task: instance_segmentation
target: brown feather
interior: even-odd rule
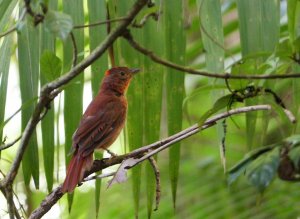
[[[106,71],[105,76],[98,94],[88,107],[85,112],[81,120],[78,128],[73,135],[73,143],[72,147],[74,152],[73,156],[67,168],[67,175],[62,188],[62,192],[72,192],[80,181],[82,181],[85,171],[89,170],[92,164],[93,158],[93,153],[95,149],[106,149],[115,141],[125,124],[127,109],[127,101],[124,95],[132,77],[138,70],[134,69],[129,69],[125,67],[117,67]]]

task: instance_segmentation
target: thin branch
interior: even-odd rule
[[[5,32],[0,34],[0,38],[4,37],[4,36],[8,35],[13,32],[17,30],[16,26],[13,27]]]
[[[93,173],[97,172],[106,168],[114,165],[119,164],[125,160],[131,158],[140,158],[136,164],[128,167],[129,168],[133,167],[144,160],[147,159],[160,151],[165,149],[176,143],[197,133],[202,130],[206,129],[216,124],[216,122],[220,120],[231,116],[237,114],[261,110],[269,110],[272,108],[268,105],[259,105],[253,106],[243,107],[225,112],[217,115],[207,120],[201,128],[196,124],[184,130],[165,139],[137,149],[129,153],[122,155],[110,158],[110,159],[106,158],[99,160],[95,160],[91,169],[91,170],[85,173],[85,177],[86,177]],[[41,218],[45,213],[49,211],[54,204],[64,195],[61,191],[62,184],[56,188],[42,201],[40,206],[31,213],[29,219]],[[147,153],[148,155],[142,156]]]
[[[92,53],[77,65],[68,72],[59,78],[55,81],[47,84],[41,89],[41,93],[40,98],[36,106],[31,118],[27,124],[22,136],[19,148],[16,155],[13,163],[5,179],[1,182],[0,186],[5,186],[12,183],[16,176],[22,159],[29,142],[29,140],[35,128],[39,121],[40,115],[45,107],[54,99],[50,95],[52,91],[64,85],[81,73],[89,66],[100,57],[113,42],[120,36],[121,36],[127,27],[142,8],[147,4],[147,0],[138,0],[134,5],[127,15],[127,19],[121,22],[106,38]]]
[[[229,79],[249,79],[253,80],[268,79],[279,79],[296,78],[300,78],[300,73],[289,74],[261,75],[249,75],[243,74],[237,75],[233,75],[229,73],[225,73],[221,74],[217,73],[212,73],[201,71],[188,67],[182,66],[167,60],[163,59],[155,54],[154,52],[143,47],[133,39],[133,38],[129,31],[126,31],[123,36],[133,48],[148,57],[153,61],[163,65],[177,70],[183,72],[189,73],[191,74],[214,78]]]
[[[132,25],[132,27],[138,28],[142,28],[145,24],[149,18],[153,18],[156,22],[158,20],[159,16],[160,15],[156,12],[152,12],[152,13],[147,14],[141,19],[140,23],[138,23],[135,21]]]
[[[77,55],[78,51],[77,50],[77,46],[76,42],[75,37],[72,31],[70,32],[70,36],[73,48],[73,54],[72,67],[76,66],[77,62]]]
[[[129,19],[126,17],[118,17],[120,18],[108,19],[110,20],[101,21],[89,24],[83,25],[76,25],[72,28],[74,29],[78,29],[90,27],[94,27],[105,24],[116,22],[123,21]]]
[[[21,136],[20,136],[12,142],[5,144],[1,145],[0,147],[0,151],[4,150],[11,147],[12,146],[16,143],[21,139]]]
[[[18,209],[17,209],[13,200],[13,191],[11,187],[12,186],[9,186],[5,188],[0,188],[0,189],[7,201],[9,217],[13,219],[15,218],[20,219],[21,219],[21,216],[19,214]]]
[[[1,38],[17,30],[17,25],[13,26],[15,27],[12,27],[5,32],[4,33],[0,33],[0,38]],[[24,18],[26,14],[26,9],[24,9],[21,13],[21,15],[19,21],[22,21]]]
[[[85,178],[83,181],[84,182],[94,180],[100,179],[108,177],[113,176],[117,173],[116,172],[112,172],[110,173],[106,173],[99,175],[97,175]]]
[[[156,160],[152,157],[151,157],[148,159],[153,169],[155,175],[156,183],[156,205],[154,211],[158,210],[159,202],[160,204],[161,191],[160,174],[159,169],[157,165]]]

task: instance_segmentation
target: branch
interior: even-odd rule
[[[163,59],[155,54],[154,52],[143,47],[133,39],[132,35],[130,33],[128,29],[127,32],[125,32],[123,36],[133,48],[148,57],[153,61],[163,65],[177,70],[183,72],[189,73],[191,74],[214,78],[229,79],[250,79],[254,80],[267,79],[279,79],[296,78],[300,78],[300,73],[288,74],[283,75],[279,74],[271,75],[249,75],[243,74],[237,75],[233,75],[229,73],[220,74],[218,73],[212,73],[201,71],[188,67],[182,66],[167,60]]]
[[[78,54],[77,50],[77,46],[76,42],[75,37],[72,31],[70,32],[70,36],[73,48],[73,54],[72,67],[76,66],[77,62],[77,52]]]
[[[152,157],[151,157],[148,159],[151,165],[151,166],[153,169],[156,181],[156,203],[155,201],[156,205],[154,211],[158,210],[159,202],[160,204],[161,191],[160,174],[159,170],[156,160]]]
[[[122,155],[109,158],[111,159],[106,158],[99,160],[94,160],[91,170],[85,173],[85,177],[87,177],[91,174],[97,172],[106,168],[114,165],[119,164],[125,160],[131,158],[138,158],[136,163],[134,165],[126,167],[128,169],[133,167],[143,161],[163,150],[178,142],[214,125],[220,120],[231,116],[237,114],[261,110],[269,110],[272,108],[268,105],[259,105],[253,106],[243,107],[219,114],[209,119],[200,127],[196,124],[184,130],[165,139],[137,149],[129,153]],[[40,218],[51,209],[52,206],[64,195],[61,191],[62,184],[57,187],[44,199],[39,207],[33,211],[29,218],[30,219],[35,219]]]
[[[101,25],[110,23],[114,22],[123,21],[129,19],[126,17],[118,17],[120,18],[111,19],[103,21],[101,21],[89,24],[83,25],[76,25],[72,28],[74,29],[77,29],[91,27],[95,27]]]
[[[1,145],[0,147],[0,151],[4,150],[12,146],[16,143],[21,139],[21,136],[19,137],[12,142],[5,144]]]
[[[41,93],[40,98],[36,106],[33,114],[31,118],[27,124],[22,136],[19,148],[11,168],[8,173],[4,180],[1,182],[0,187],[4,187],[7,185],[12,183],[15,178],[25,151],[28,145],[29,140],[35,128],[39,121],[40,115],[45,107],[54,99],[55,95],[51,95],[54,90],[56,96],[60,91],[56,92],[55,89],[56,89],[67,83],[82,72],[102,55],[106,50],[117,38],[123,34],[127,27],[142,8],[147,4],[147,0],[138,0],[133,6],[126,17],[128,18],[121,22],[105,39],[92,53],[77,65],[68,72],[56,80],[47,84],[41,89]]]

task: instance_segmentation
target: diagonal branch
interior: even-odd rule
[[[145,48],[135,41],[129,31],[128,29],[127,32],[125,32],[123,36],[133,48],[149,58],[153,61],[168,67],[175,69],[179,71],[188,73],[196,75],[199,75],[207,77],[225,79],[250,79],[254,80],[267,79],[279,79],[296,78],[300,78],[300,73],[288,74],[284,74],[262,75],[245,75],[247,74],[234,75],[227,73],[222,74],[218,73],[211,73],[198,70],[192,68],[179,65],[168,60],[163,59],[155,54],[154,52]]]
[[[216,124],[218,121],[236,114],[244,113],[252,111],[265,110],[269,110],[272,108],[268,105],[259,105],[253,106],[243,107],[228,111],[217,115],[209,119],[200,127],[196,124],[186,129],[163,140],[144,146],[126,154],[109,158],[111,159],[106,158],[99,160],[95,160],[91,169],[91,170],[85,173],[85,178],[91,174],[99,171],[111,166],[122,163],[125,160],[131,158],[138,158],[135,164],[131,166],[127,166],[126,168],[131,168],[152,156],[182,140],[191,136],[195,134]],[[56,188],[42,201],[40,206],[31,213],[29,219],[35,219],[40,218],[49,211],[56,202],[64,195],[61,191],[62,184]]]

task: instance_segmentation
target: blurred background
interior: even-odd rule
[[[162,152],[156,157],[161,177],[161,202],[157,211],[153,211],[155,204],[155,180],[152,168],[146,161],[128,172],[128,181],[107,188],[108,179],[90,181],[77,188],[72,195],[65,195],[43,218],[236,218],[299,218],[299,183],[283,181],[276,176],[281,157],[276,148],[256,159],[246,168],[239,163],[247,154],[271,144],[275,147],[283,147],[282,139],[299,134],[299,126],[291,123],[271,95],[263,91],[241,103],[226,104],[220,111],[247,105],[271,104],[274,110],[235,116],[228,118],[226,132],[221,122],[215,126],[186,139]],[[157,64],[132,48],[121,36],[106,53],[72,81],[62,87],[63,92],[56,97],[44,119],[39,124],[29,144],[13,188],[20,214],[26,218],[41,202],[49,192],[63,182],[73,134],[77,127],[83,112],[97,92],[105,70],[113,66],[125,66],[142,68],[142,72],[134,78],[127,94],[129,108],[126,128],[110,149],[119,155],[167,137],[200,121],[208,110],[217,108],[214,104],[218,99],[237,90],[244,94],[247,86],[270,88],[281,98],[287,108],[297,117],[300,103],[300,79],[254,80],[228,80],[229,90],[224,80],[188,74]],[[134,40],[163,59],[185,66],[211,73],[252,74],[285,74],[299,72],[299,15],[300,3],[296,0],[156,0],[138,14],[134,22],[129,28]],[[74,64],[74,54],[78,63],[86,57],[99,45],[112,29],[118,25],[118,21],[94,26],[87,26],[96,22],[124,17],[136,1],[108,0],[88,1],[32,0],[30,4],[34,11],[42,13],[41,5],[47,7],[44,21],[35,27],[32,17],[24,14],[24,3],[20,0],[0,0],[0,139],[5,144],[13,141],[21,135],[32,113],[42,86],[68,72]],[[0,161],[1,178],[8,172],[18,148],[18,143],[2,151]],[[5,197],[0,194],[0,218],[9,218]],[[291,156],[298,174],[300,152],[297,148]],[[225,160],[220,154],[225,136]],[[95,158],[109,157],[107,153],[97,152]],[[108,173],[117,170],[115,166],[102,171]],[[74,36],[77,53],[74,53],[74,45],[69,33]],[[228,171],[238,163],[239,170]],[[300,141],[298,136],[295,140],[297,147]],[[9,34],[1,34],[9,32],[12,26],[14,31]],[[275,158],[269,155],[276,152]]]

